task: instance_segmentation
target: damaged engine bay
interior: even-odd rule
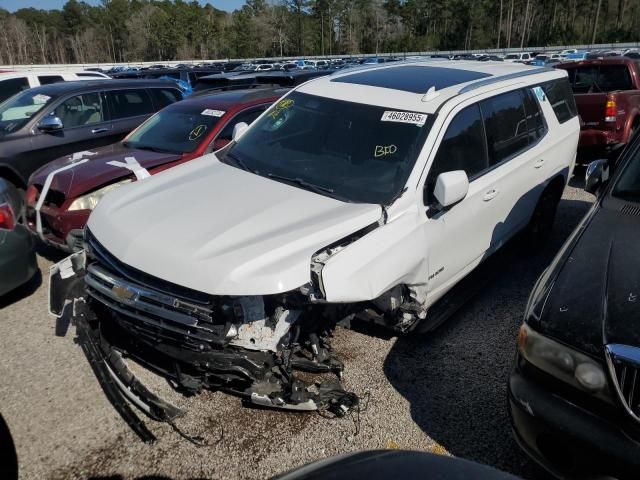
[[[334,304],[323,302],[321,290],[308,285],[284,294],[261,296],[214,296],[188,289],[148,275],[124,264],[104,249],[87,229],[85,233],[85,250],[72,255],[51,268],[50,310],[53,315],[66,318],[76,325],[78,340],[107,397],[122,417],[144,442],[152,442],[156,439],[131,408],[131,403],[152,419],[169,423],[180,434],[196,443],[194,438],[180,432],[173,421],[186,413],[159,398],[145,387],[127,367],[125,360],[131,359],[166,379],[174,390],[189,397],[206,389],[225,392],[240,397],[246,406],[302,411],[327,411],[340,418],[359,406],[359,397],[354,393],[346,391],[341,383],[343,364],[331,350],[331,335],[339,320],[347,326],[354,318],[386,324],[401,331],[407,327],[409,318],[416,318],[403,304],[403,289],[397,287],[378,301],[359,304]],[[319,379],[309,381],[310,373]]]

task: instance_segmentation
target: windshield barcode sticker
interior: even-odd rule
[[[34,104],[42,104],[47,102],[52,97],[42,94],[38,94],[34,96],[33,95],[33,100]]]
[[[382,116],[381,121],[402,123],[413,124],[422,127],[426,122],[427,118],[426,114],[415,113],[411,112],[391,111],[385,111]]]
[[[201,112],[201,115],[208,116],[218,117],[222,117],[225,113],[225,111],[209,109],[206,109]]]

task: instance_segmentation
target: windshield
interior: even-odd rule
[[[223,161],[245,168],[265,177],[286,177],[291,184],[343,200],[353,202],[388,204],[402,191],[433,121],[430,115],[408,112],[398,112],[388,108],[348,102],[294,92],[268,110],[235,145],[228,150]]]
[[[619,90],[629,90],[633,88],[631,78],[629,72],[629,68],[625,65],[587,65],[568,69],[569,81],[572,87],[573,92],[577,94],[584,93],[600,93]]]
[[[124,142],[127,147],[163,151],[174,153],[188,153],[193,152],[207,135],[215,126],[225,112],[211,109],[206,109],[201,106],[177,104],[159,112],[136,129]]]
[[[18,130],[28,123],[31,117],[41,111],[44,107],[52,102],[55,98],[51,96],[40,93],[35,93],[31,90],[25,90],[0,104],[0,134],[6,134],[14,132]]]
[[[640,202],[640,149],[637,148],[629,162],[625,166],[612,191],[612,196],[625,200],[635,202]]]

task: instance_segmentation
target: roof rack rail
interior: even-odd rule
[[[515,79],[545,72],[553,71],[556,69],[549,67],[534,67],[530,70],[525,70],[504,75],[494,76],[487,79],[480,80],[463,87],[459,90],[458,94],[463,94],[484,86],[489,85],[507,80]]]

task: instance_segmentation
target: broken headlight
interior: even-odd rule
[[[69,211],[86,210],[93,210],[105,194],[125,184],[132,182],[132,179],[126,179],[121,181],[108,185],[88,194],[76,198],[71,204],[68,209]]]
[[[520,329],[518,337],[518,347],[521,354],[527,361],[541,370],[566,383],[578,389],[588,393],[608,402],[612,402],[605,372],[602,366],[588,356],[540,334],[532,329],[525,322]]]

